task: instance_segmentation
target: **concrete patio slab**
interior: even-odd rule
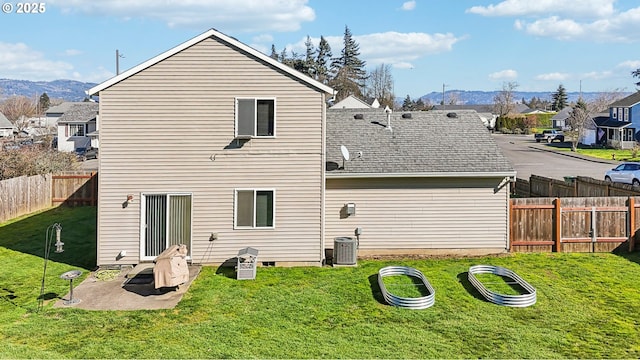
[[[70,297],[68,293],[54,304],[54,308],[61,308],[70,307],[89,310],[146,310],[169,309],[174,308],[180,301],[192,282],[200,272],[201,266],[191,265],[189,269],[189,281],[175,288],[165,288],[155,289],[152,274],[149,278],[148,270],[132,277],[132,269],[122,269],[113,280],[99,280],[94,272],[81,283],[73,288],[73,300],[79,300],[79,303],[66,305]]]

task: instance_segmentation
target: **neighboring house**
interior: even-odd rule
[[[571,106],[567,106],[562,109],[562,110],[558,112],[552,117],[551,116],[552,126],[553,128],[563,130],[567,130],[568,128],[567,120],[568,120],[571,114],[571,112],[573,108]]]
[[[608,120],[599,122],[598,127],[603,135],[604,141],[608,146],[627,148],[632,148],[640,138],[640,110],[640,91],[628,96],[609,105],[609,109]]]
[[[65,110],[64,114],[58,118],[57,122],[58,150],[61,151],[71,152],[80,149],[85,149],[91,147],[91,138],[88,134],[96,131],[97,124],[98,110],[99,104],[92,102],[83,102],[81,103],[75,103]]]
[[[12,137],[14,133],[16,130],[15,126],[6,118],[4,114],[0,113],[0,138],[5,138]]]
[[[258,261],[279,264],[320,265],[324,256],[324,142],[326,102],[333,94],[333,89],[224,34],[212,29],[153,58],[89,90],[88,95],[99,95],[100,143],[97,246],[97,264],[131,264],[152,260],[169,245],[183,243],[188,246],[190,259],[197,263],[220,263],[235,257],[240,249],[250,246],[259,250]]]
[[[377,99],[373,99],[371,104],[353,95],[350,95],[345,98],[331,106],[330,109],[359,109],[378,108],[380,105]]]
[[[489,129],[494,129],[496,121],[499,115],[494,112],[494,105],[490,104],[483,105],[437,105],[433,107],[433,110],[453,111],[468,110],[475,110],[485,126]]]
[[[515,180],[516,172],[485,128],[475,111],[461,110],[386,113],[381,110],[328,110],[327,119],[326,225],[325,243],[330,247],[333,237],[353,236],[356,229],[361,229],[362,234],[359,238],[359,254],[386,254],[480,252],[503,252],[508,249],[509,227],[508,215],[509,183]],[[345,216],[346,203],[355,208],[355,215]],[[349,160],[343,160],[341,146],[348,148]]]
[[[82,102],[65,102],[51,107],[45,111],[45,118],[44,123],[39,124],[42,126],[49,127],[53,127],[57,126],[58,119],[75,104],[82,104]]]

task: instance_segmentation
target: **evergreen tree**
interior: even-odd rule
[[[274,44],[272,44],[271,48],[271,52],[270,57],[274,59],[279,61],[279,56],[277,52],[276,48]]]
[[[364,87],[366,78],[365,61],[359,59],[359,44],[353,38],[348,26],[345,26],[345,29],[343,41],[344,47],[341,52],[341,56],[337,58],[333,58],[331,65],[332,80],[330,84],[338,92],[335,100],[339,101],[351,95],[362,98],[362,90]]]
[[[50,99],[46,93],[46,92],[40,96],[38,105],[38,109],[39,115],[43,114],[50,106]]]
[[[566,92],[566,90],[562,84],[560,84],[556,92],[552,94],[552,110],[556,111],[560,111],[568,105],[568,96]]]
[[[402,110],[409,111],[413,110],[414,108],[414,103],[411,99],[409,95],[407,95],[402,105]]]
[[[631,73],[633,77],[638,78],[640,79],[640,68],[638,69],[637,69]],[[636,86],[640,86],[640,82],[636,82],[638,83],[635,83]]]
[[[306,50],[304,62],[304,73],[314,78],[315,68],[315,56],[317,51],[310,37],[307,34],[307,38],[305,42]]]
[[[315,68],[314,75],[315,79],[325,84],[327,84],[329,80],[329,64],[331,60],[332,56],[331,48],[329,44],[323,36],[321,36],[317,52],[315,63]]]

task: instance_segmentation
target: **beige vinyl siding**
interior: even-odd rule
[[[361,226],[360,251],[375,254],[377,250],[392,250],[400,253],[404,250],[437,249],[506,249],[508,236],[508,195],[506,186],[494,194],[494,187],[498,186],[502,178],[495,179],[429,178],[422,179],[392,178],[388,179],[328,179],[326,189],[326,248],[333,248],[333,238],[340,236],[353,236],[356,228]],[[356,203],[356,215],[341,218],[341,209],[347,203]]]
[[[140,256],[141,240],[140,197],[142,193],[192,193],[193,216],[191,253],[193,261],[199,263],[218,263],[234,257],[241,248],[251,246],[259,249],[259,261],[321,263],[321,214],[323,160],[322,147],[322,119],[324,98],[321,93],[213,39],[207,39],[100,92],[100,173],[98,247],[98,264],[137,263]],[[234,140],[235,102],[236,97],[264,97],[276,99],[276,138],[252,138],[241,146]],[[234,190],[239,189],[273,189],[276,193],[274,229],[234,229]],[[134,200],[124,209],[122,205],[128,194],[134,194]],[[122,250],[127,250],[127,256],[116,262],[115,257]],[[213,233],[218,239],[210,242]]]

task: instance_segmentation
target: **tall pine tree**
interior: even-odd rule
[[[562,84],[560,84],[556,92],[552,94],[552,110],[555,111],[560,111],[568,105],[568,96],[566,92],[566,90]]]
[[[332,79],[330,84],[337,92],[336,101],[339,101],[351,95],[362,98],[362,89],[364,88],[366,78],[365,61],[359,59],[359,44],[353,38],[349,28],[345,25],[345,29],[343,41],[344,47],[341,52],[341,56],[332,59],[331,68]]]
[[[328,41],[321,35],[315,63],[315,73],[314,75],[315,79],[325,84],[329,83],[329,67],[332,56],[331,48]]]

